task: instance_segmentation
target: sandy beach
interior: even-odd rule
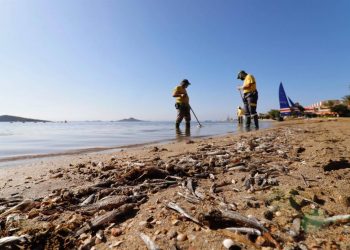
[[[119,151],[88,153],[29,160],[13,163],[2,163],[0,170],[0,248],[17,249],[16,245],[29,249],[224,249],[229,244],[232,249],[350,249],[350,119],[333,119],[316,119],[285,121],[263,130],[207,138],[189,139],[178,142],[126,148]]]

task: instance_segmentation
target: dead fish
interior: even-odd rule
[[[150,237],[143,233],[139,233],[139,234],[141,238],[144,242],[149,250],[160,250],[160,249],[155,243],[155,242],[150,239]]]
[[[101,200],[95,203],[82,208],[84,210],[100,210],[102,209],[109,210],[120,207],[121,206],[124,204],[129,203],[135,203],[140,199],[146,197],[143,195],[144,196],[139,195],[141,196],[111,196]]]
[[[93,199],[95,198],[95,194],[91,194],[90,196],[83,201],[80,205],[81,206],[85,206],[91,203],[92,203]]]
[[[10,236],[2,238],[0,238],[0,247],[5,247],[7,245],[11,245],[9,244],[20,242],[18,241],[24,242],[29,239],[29,235],[24,235],[20,236]]]
[[[86,225],[77,231],[76,236],[77,237],[81,235],[83,233],[91,229],[101,226],[110,222],[116,219],[117,217],[127,213],[135,208],[136,204],[125,204],[123,205],[117,209],[115,209],[94,219],[93,219]]]
[[[176,203],[170,202],[167,205],[167,207],[172,209],[178,212],[183,216],[191,220],[200,225],[202,224],[198,221],[199,220],[190,215],[185,211],[178,205]]]
[[[25,211],[30,209],[34,207],[35,206],[35,202],[33,200],[29,199],[23,201],[17,205],[7,210],[3,213],[0,215],[0,219],[1,218],[10,214],[15,211]]]
[[[261,232],[258,230],[254,228],[242,227],[228,227],[230,228],[225,228],[225,229],[230,231],[232,232],[247,233],[247,234],[261,236]]]

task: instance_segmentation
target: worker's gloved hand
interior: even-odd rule
[[[187,94],[181,94],[181,97],[183,97],[187,96]]]

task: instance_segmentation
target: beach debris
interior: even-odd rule
[[[293,221],[290,231],[290,235],[295,238],[300,236],[301,230],[301,219],[299,218],[295,218]]]
[[[108,211],[109,210],[117,208],[127,203],[135,203],[142,198],[145,198],[145,195],[140,195],[138,196],[112,196],[106,197],[100,200],[95,203],[88,205],[82,208],[85,211],[96,211],[101,210],[103,209]]]
[[[324,171],[312,181],[310,172],[300,172],[297,167],[302,166],[306,168],[311,165],[299,145],[289,143],[288,138],[304,131],[289,129],[280,129],[277,133],[267,132],[260,136],[242,136],[238,142],[227,140],[217,144],[213,143],[196,142],[197,146],[193,152],[187,152],[166,157],[160,153],[164,150],[157,148],[150,151],[148,157],[121,156],[110,158],[107,162],[91,161],[87,163],[71,164],[70,170],[58,169],[50,172],[47,178],[62,174],[65,180],[68,176],[89,181],[89,185],[82,187],[56,189],[48,196],[31,200],[23,200],[18,191],[8,198],[0,198],[0,240],[6,246],[19,245],[24,249],[30,249],[36,244],[46,245],[56,243],[62,244],[66,249],[90,249],[128,247],[131,235],[139,235],[148,249],[161,249],[157,246],[165,247],[163,236],[172,241],[166,247],[175,249],[190,248],[196,244],[196,237],[204,229],[216,239],[208,244],[229,249],[282,249],[302,249],[311,241],[309,235],[313,229],[324,228],[329,225],[343,224],[344,228],[338,225],[340,245],[347,238],[350,215],[344,214],[337,215],[328,205],[340,201],[346,207],[348,196],[341,194],[332,197],[318,185],[310,185],[338,170],[345,169],[344,174],[339,174],[337,181],[346,180],[347,170],[339,165],[342,160],[330,166],[324,167]],[[285,191],[286,179],[292,179],[296,185]],[[325,249],[325,244],[316,240],[315,246]],[[195,223],[181,223],[180,216]],[[27,236],[20,239],[15,234]],[[322,162],[315,164],[322,169]],[[176,211],[170,214],[168,209]],[[256,218],[262,216],[261,220]]]
[[[300,174],[305,185],[305,186],[309,188],[310,186],[303,174]]]
[[[81,203],[80,206],[83,207],[90,204],[91,203],[92,203],[95,197],[95,194],[94,193],[92,194]]]
[[[122,229],[118,228],[112,228],[111,230],[111,234],[115,237],[119,236],[123,233]]]
[[[25,200],[13,207],[5,211],[1,214],[0,213],[0,218],[4,218],[3,217],[8,215],[14,212],[23,212],[28,211],[35,206],[36,203],[32,200],[31,199],[27,199]]]
[[[0,238],[0,247],[6,247],[15,243],[20,242],[25,242],[30,239],[30,236],[28,235],[23,235],[21,236],[11,236]]]
[[[326,218],[323,220],[325,224],[326,224],[335,223],[333,224],[342,223],[346,223],[350,222],[350,214],[345,214],[347,215],[338,215]]]
[[[178,195],[185,198],[188,202],[193,203],[195,204],[200,202],[200,199],[192,195],[186,194],[180,193],[182,192],[177,192]]]
[[[180,242],[183,241],[187,240],[188,238],[186,234],[181,233],[179,234],[178,234],[176,238],[178,242],[179,240]]]
[[[83,233],[91,229],[93,229],[101,226],[113,221],[119,216],[123,215],[130,212],[135,208],[135,204],[125,204],[120,207],[100,216],[96,218],[91,220],[88,224],[79,229],[76,233],[76,237],[80,236]]]
[[[251,218],[249,218],[238,213],[234,211],[228,211],[220,209],[221,216],[224,217],[234,220],[236,222],[250,226],[260,230],[261,231],[264,238],[265,238],[272,243],[279,249],[281,249],[281,247],[279,243],[273,238],[268,229],[263,226],[258,220],[253,217]]]
[[[233,240],[229,239],[224,239],[222,243],[225,248],[228,249],[229,249],[235,244]]]
[[[261,236],[261,231],[258,230],[254,228],[240,227],[229,227],[227,228],[224,229],[231,231],[232,232],[246,233],[247,234]]]
[[[257,219],[253,218],[249,218],[240,214],[240,213],[233,211],[224,210],[220,209],[219,211],[220,211],[222,216],[233,220],[237,222],[251,226],[260,230],[263,232],[268,232],[268,231]]]
[[[145,244],[147,246],[148,250],[160,250],[160,248],[156,245],[154,241],[152,241],[150,237],[143,233],[139,233],[139,235]]]
[[[175,203],[171,202],[169,202],[166,206],[169,208],[174,210],[181,214],[182,216],[187,218],[191,220],[197,224],[201,225],[201,224],[198,219],[195,218],[186,212],[185,210]]]

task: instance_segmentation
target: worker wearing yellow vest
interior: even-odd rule
[[[237,79],[244,81],[242,86],[239,87],[239,90],[243,90],[243,100],[245,107],[246,124],[246,128],[250,128],[251,120],[251,118],[253,118],[255,126],[258,130],[259,126],[258,115],[256,110],[257,108],[258,92],[256,86],[256,81],[253,75],[249,74],[248,74],[243,70],[238,73]]]
[[[237,116],[238,122],[239,124],[243,124],[243,120],[244,110],[239,106],[237,109]]]
[[[186,90],[190,83],[187,79],[185,79],[181,81],[180,85],[176,87],[173,91],[173,95],[176,99],[175,107],[177,110],[176,128],[179,128],[181,122],[182,122],[183,118],[185,118],[186,124],[186,129],[189,129],[190,127],[191,116],[190,112],[189,97]]]

